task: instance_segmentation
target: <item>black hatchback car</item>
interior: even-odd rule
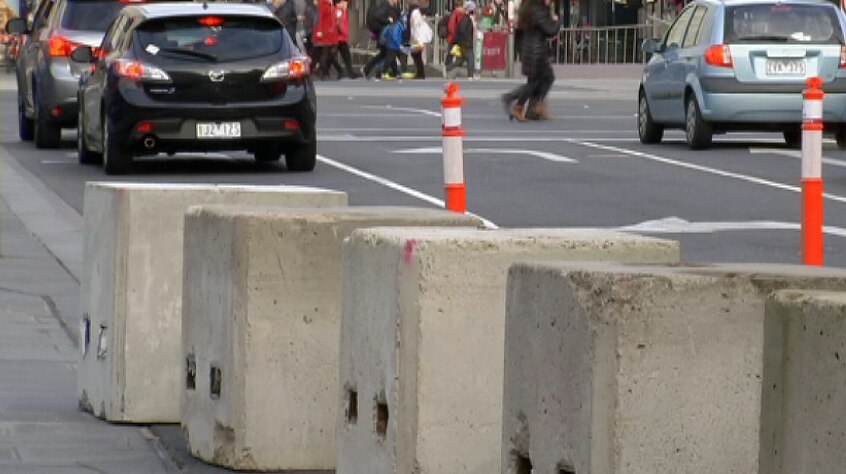
[[[277,18],[264,6],[229,3],[191,3],[185,2],[136,5],[125,7],[108,30],[99,48],[77,48],[71,56],[74,61],[91,64],[91,71],[80,79],[78,151],[81,163],[102,162],[107,174],[118,174],[128,171],[134,156],[193,151],[247,150],[260,162],[278,161],[284,154],[288,170],[312,171],[316,162],[316,102],[309,61],[298,50]]]

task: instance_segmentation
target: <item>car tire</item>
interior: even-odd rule
[[[44,112],[43,108],[38,103],[37,97],[34,92],[33,97],[33,105],[35,113],[34,124],[34,140],[36,148],[41,149],[54,149],[59,147],[61,136],[61,127],[57,124],[51,122]]]
[[[840,127],[835,133],[835,138],[838,148],[842,150],[846,149],[846,127]]]
[[[267,163],[276,162],[281,159],[282,153],[278,146],[272,145],[274,146],[269,145],[265,147],[254,152],[254,157],[257,163]]]
[[[132,156],[118,144],[116,138],[110,134],[109,118],[103,117],[103,149],[104,151],[102,160],[105,173],[111,175],[117,175],[124,174],[128,172],[132,162]]]
[[[317,151],[316,140],[314,138],[310,141],[298,144],[288,149],[285,154],[286,166],[289,171],[302,172],[307,172],[311,171],[315,168]]]
[[[791,128],[783,131],[783,137],[785,142],[788,147],[796,149],[801,148],[802,140],[802,130],[799,128]]]
[[[102,162],[102,155],[91,151],[88,149],[88,145],[85,138],[84,127],[84,119],[82,106],[80,106],[78,117],[78,126],[77,147],[79,164],[98,164]]]
[[[33,140],[34,134],[34,125],[33,120],[26,117],[25,104],[20,96],[18,99],[18,112],[19,132],[19,136],[22,141],[28,142]]]
[[[685,125],[686,139],[688,146],[692,149],[704,149],[709,147],[712,141],[713,131],[711,124],[707,123],[702,117],[700,109],[696,100],[695,95],[691,94],[687,101],[686,108],[686,118]]]
[[[641,143],[646,144],[656,144],[661,142],[664,132],[664,127],[654,122],[651,116],[647,99],[643,91],[639,94],[638,115],[638,132]]]

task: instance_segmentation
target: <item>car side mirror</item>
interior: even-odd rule
[[[86,46],[80,46],[73,50],[71,54],[71,58],[73,62],[80,63],[90,63],[93,61],[94,57],[93,53],[90,47]]]
[[[647,54],[660,53],[664,51],[664,46],[662,42],[656,39],[648,38],[643,41],[642,47],[642,51]]]
[[[6,26],[6,33],[11,34],[22,34],[26,32],[27,28],[26,21],[21,18],[16,18],[9,20]]]

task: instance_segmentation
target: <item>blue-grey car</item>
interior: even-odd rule
[[[824,80],[824,120],[827,131],[834,133],[841,148],[846,146],[846,52],[843,16],[835,5],[823,0],[695,0],[681,12],[662,41],[648,40],[643,43],[644,52],[653,54],[645,68],[639,90],[638,131],[642,143],[660,143],[665,128],[681,128],[685,130],[687,144],[694,149],[708,148],[714,134],[740,130],[769,130],[783,133],[785,141],[793,147],[801,142],[803,95],[807,78],[817,76]]]

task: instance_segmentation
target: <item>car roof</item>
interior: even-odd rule
[[[275,18],[272,12],[263,4],[230,3],[220,2],[165,1],[161,2],[134,4],[130,4],[124,9],[133,16],[137,15],[147,19],[152,19],[183,16],[206,15],[239,15],[270,18]]]

